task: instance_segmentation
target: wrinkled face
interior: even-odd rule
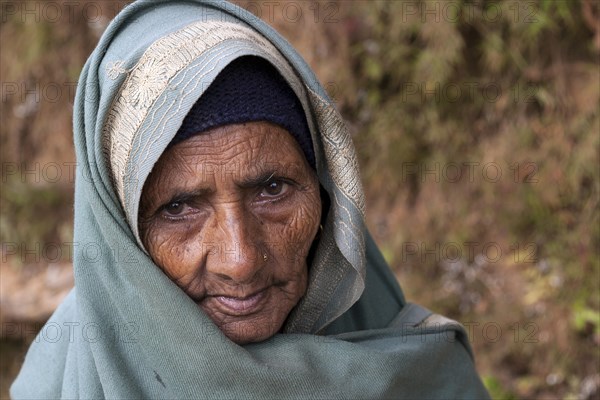
[[[216,128],[190,138],[168,149],[160,158],[144,186],[140,207],[140,232],[144,244],[154,261],[215,323],[231,340],[239,344],[265,340],[280,330],[287,316],[307,290],[307,255],[318,230],[321,216],[321,205],[318,180],[293,137],[284,129],[266,122],[253,122]]]

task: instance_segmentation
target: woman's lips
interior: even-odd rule
[[[267,296],[267,289],[264,289],[254,294],[241,298],[222,295],[213,296],[213,298],[223,310],[228,314],[237,316],[250,314],[261,308]]]

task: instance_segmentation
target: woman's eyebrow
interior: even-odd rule
[[[202,197],[211,192],[211,189],[202,187],[198,188],[189,190],[183,189],[175,189],[172,195],[169,196],[169,200],[165,204],[176,201],[183,201],[188,200],[192,198]]]
[[[241,188],[251,188],[264,185],[275,176],[276,172],[277,171],[269,170],[255,177],[250,177],[242,179],[237,185]]]

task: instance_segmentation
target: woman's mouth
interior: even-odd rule
[[[222,308],[225,313],[237,316],[248,315],[260,309],[264,303],[267,297],[267,288],[245,297],[238,297],[222,295],[212,296],[213,299],[217,302],[219,307]]]

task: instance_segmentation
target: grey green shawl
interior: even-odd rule
[[[475,371],[472,356],[462,327],[405,301],[400,289],[366,229],[364,221],[364,201],[354,149],[343,121],[309,67],[288,43],[260,19],[229,3],[197,1],[139,1],[125,8],[109,26],[81,73],[74,109],[74,135],[78,163],[75,196],[74,266],[75,287],[30,348],[22,369],[10,392],[13,398],[481,398],[488,397]],[[283,332],[262,343],[240,346],[229,341],[197,306],[153,264],[140,242],[137,227],[138,205],[144,181],[196,100],[228,62],[243,55],[261,56],[273,63],[290,84],[303,104],[313,137],[319,180],[332,201],[310,270],[308,291],[286,322]]]

